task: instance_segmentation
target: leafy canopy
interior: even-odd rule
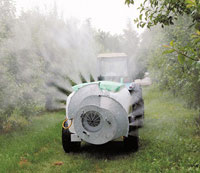
[[[135,21],[138,25],[138,27],[142,27],[146,26],[149,28],[155,25],[160,24],[161,24],[163,28],[165,25],[173,25],[175,20],[177,19],[179,15],[183,15],[185,14],[189,15],[193,18],[193,22],[197,30],[200,30],[200,1],[198,0],[148,0],[144,0],[137,9],[140,10],[140,14],[138,18],[135,19]],[[135,0],[125,0],[125,4],[129,5],[134,4]]]
[[[163,27],[168,25],[172,25],[174,24],[174,20],[177,20],[179,16],[187,15],[191,17],[192,19],[192,23],[189,27],[194,27],[195,31],[190,35],[191,39],[191,41],[188,45],[184,46],[181,46],[177,44],[174,40],[171,41],[169,45],[165,45],[164,47],[168,49],[163,53],[171,53],[175,52],[179,55],[177,57],[180,64],[187,62],[186,59],[190,61],[191,60],[197,62],[193,65],[198,66],[199,66],[200,62],[200,49],[199,51],[200,45],[200,1],[198,0],[144,0],[137,9],[140,10],[140,15],[134,20],[138,27],[145,27],[150,28],[155,25],[159,24]],[[135,0],[125,0],[125,4],[129,5],[134,4]]]

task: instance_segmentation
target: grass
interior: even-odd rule
[[[140,131],[140,148],[138,152],[123,152],[123,147],[121,142],[112,142],[102,146],[97,146],[84,144],[80,152],[76,153],[65,154],[62,148],[61,141],[61,123],[64,118],[64,112],[50,113],[37,117],[35,117],[31,126],[23,130],[0,136],[0,172],[55,172],[120,172],[196,172],[200,172],[200,140],[195,123],[195,119],[198,113],[193,110],[189,110],[184,107],[184,103],[178,99],[171,96],[166,92],[162,93],[156,89],[150,88],[144,88],[145,112],[145,126]]]

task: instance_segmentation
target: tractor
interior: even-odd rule
[[[92,82],[79,84],[72,87],[73,91],[67,98],[66,111],[66,119],[62,125],[62,143],[65,153],[79,151],[82,141],[95,145],[102,145],[114,140],[121,140],[124,144],[124,148],[127,150],[138,150],[139,144],[139,139],[138,130],[143,126],[144,112],[144,104],[142,96],[142,89],[140,85],[131,81],[131,77],[129,69],[129,57],[124,53],[111,53],[107,54],[100,54],[97,61],[98,71],[98,80]]]

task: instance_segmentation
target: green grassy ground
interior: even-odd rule
[[[151,88],[146,88],[144,91],[145,109],[145,127],[140,130],[140,148],[138,152],[132,152],[128,153],[123,151],[123,147],[121,142],[114,142],[101,146],[96,146],[84,144],[80,152],[76,153],[65,154],[61,145],[61,123],[64,118],[64,112],[52,113],[46,113],[45,115],[34,118],[32,125],[22,131],[14,132],[10,134],[0,136],[0,172],[53,172],[112,172],[173,172],[200,172],[200,139],[194,119],[198,112],[187,110],[179,100],[172,97],[167,93],[163,93]]]

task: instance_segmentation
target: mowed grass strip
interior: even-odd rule
[[[34,118],[32,125],[28,128],[20,132],[19,131],[9,134],[0,136],[0,172],[86,172],[170,172],[200,172],[200,136],[196,126],[195,119],[198,115],[196,111],[186,109],[183,102],[180,99],[172,97],[168,92],[161,92],[151,86],[150,88],[144,88],[145,114],[145,126],[140,131],[140,148],[138,152],[124,152],[122,142],[113,142],[100,146],[96,146],[87,144],[83,144],[80,152],[67,154],[63,151],[61,143],[61,123],[64,118],[64,112],[50,113]]]
[[[55,141],[58,136],[55,132],[59,130],[57,129],[56,129],[64,118],[64,112],[59,112],[55,113],[45,113],[44,115],[35,117],[33,121],[29,127],[27,127],[21,131],[17,130],[18,131],[13,131],[12,133],[0,136],[0,172],[10,172],[8,171],[14,172],[19,169],[24,165],[30,165],[29,159],[27,162],[27,158],[34,160],[34,158],[36,157],[32,156],[41,150],[47,145],[50,144]],[[47,156],[42,156],[41,161],[42,159]]]

